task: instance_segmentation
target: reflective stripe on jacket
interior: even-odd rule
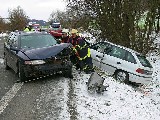
[[[28,27],[24,29],[25,32],[29,32],[30,31]]]
[[[90,49],[87,45],[85,41],[80,37],[75,37],[77,38],[70,38],[69,41],[73,46],[73,50],[78,58],[79,60],[83,60],[87,58],[87,57],[91,57]]]

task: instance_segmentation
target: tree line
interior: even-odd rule
[[[107,40],[116,44],[119,44],[135,50],[144,54],[148,53],[149,50],[154,49],[153,44],[153,40],[151,39],[151,35],[155,35],[159,33],[160,29],[160,0],[66,0],[67,4],[66,11],[54,11],[50,14],[49,23],[53,21],[53,20],[57,20],[61,22],[63,28],[77,28],[81,31],[87,31],[91,33],[97,37],[97,41],[102,41]],[[3,19],[0,18],[0,32],[5,30],[9,30],[11,31],[16,29],[21,31],[27,23],[28,18],[23,9],[18,6],[17,8],[9,12],[9,22],[6,23]]]
[[[133,49],[139,52],[146,54],[149,50],[154,49],[153,46],[153,41],[150,36],[154,34],[158,33],[160,28],[160,0],[68,0],[69,2],[68,6],[68,10],[72,15],[75,22],[73,22],[72,27],[82,27],[90,31],[96,30],[99,32],[96,32],[96,36],[100,36],[98,40],[107,40],[116,44],[119,44]]]
[[[12,10],[8,10],[9,16],[8,14],[8,18],[4,18],[0,17],[0,32],[11,31],[19,30],[23,30],[25,26],[26,26],[28,22],[28,18],[29,18],[26,14],[24,10],[19,6],[18,7]]]

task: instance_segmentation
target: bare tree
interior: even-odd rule
[[[27,25],[28,21],[28,16],[26,16],[26,14],[23,9],[19,6],[18,7],[12,10],[7,11],[9,12],[10,27],[11,32],[12,31],[17,30],[23,30],[26,25]]]
[[[1,17],[0,18],[0,33],[3,32],[5,32],[7,28],[6,29],[6,24],[5,20]]]
[[[68,8],[69,10],[74,12],[74,16],[76,17],[76,20],[72,19],[76,24],[80,23],[81,17],[82,16],[87,16],[88,19],[83,19],[83,23],[87,23],[89,28],[90,26],[91,25],[95,25],[91,28],[94,28],[99,27],[97,28],[101,31],[100,34],[100,39],[105,40],[107,39],[108,41],[128,47],[145,54],[151,49],[152,49],[151,46],[152,42],[149,37],[154,29],[153,30],[154,23],[156,16],[156,11],[158,10],[159,4],[159,0],[128,0],[68,0]],[[145,20],[144,27],[143,29],[140,28],[138,22],[142,15],[143,13],[147,11],[147,16]],[[83,27],[83,24],[80,25]],[[90,23],[94,23],[94,24],[90,24]]]

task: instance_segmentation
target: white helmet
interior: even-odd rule
[[[28,25],[31,26],[33,25],[32,22],[29,22]]]
[[[67,33],[68,35],[69,31],[69,30],[64,28],[62,31],[62,33]]]

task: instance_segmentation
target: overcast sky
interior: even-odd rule
[[[11,10],[18,7],[19,6],[25,11],[27,16],[32,19],[44,20],[48,21],[49,18],[51,13],[54,11],[60,10],[63,11],[65,10],[66,2],[65,4],[64,0],[0,0],[0,16],[4,18],[8,17],[8,10],[11,9]]]

